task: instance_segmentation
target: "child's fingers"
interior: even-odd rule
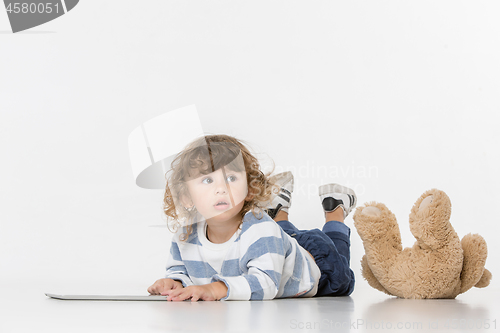
[[[174,298],[179,296],[182,291],[183,290],[179,290],[171,289],[172,290],[167,290],[163,292],[162,291],[162,295],[168,295],[170,300]]]
[[[183,289],[183,287],[177,287],[179,288],[174,288],[165,290],[164,289],[161,293],[162,296],[166,296],[171,295],[174,290],[179,291]]]
[[[169,292],[169,299],[173,301],[182,301],[191,297],[192,295],[192,293],[191,288],[183,288],[185,289],[171,290]]]
[[[161,291],[161,295],[164,296],[168,296],[172,295],[173,292],[177,290],[175,289],[165,289]],[[181,289],[177,289],[178,292]]]
[[[166,292],[173,289],[182,289],[183,287],[182,283],[171,279],[162,279],[158,280],[146,290],[153,295],[167,295]]]
[[[199,286],[196,287],[198,288],[193,288],[188,298],[190,297],[192,302],[196,302],[200,300],[207,300],[207,296],[203,288]]]
[[[156,288],[155,284],[151,286],[146,290],[151,294],[153,294],[153,295],[158,293]]]
[[[159,281],[161,282],[156,283],[153,286],[153,290],[156,294],[160,294],[163,293],[163,292],[171,289],[171,285],[168,283],[164,281]]]
[[[164,288],[164,281],[161,280],[157,280],[154,284],[150,286],[147,290],[150,294],[157,295],[155,294],[160,294],[160,293]]]

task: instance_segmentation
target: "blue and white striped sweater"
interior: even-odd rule
[[[204,259],[203,253],[209,242],[206,238],[204,233],[206,221],[193,224],[193,231],[186,241],[180,241],[179,236],[186,231],[180,230],[174,235],[168,260],[166,278],[181,280],[184,286],[206,284],[217,281],[223,281],[228,288],[228,294],[221,300],[258,300],[300,296],[311,297],[315,295],[320,273],[316,264],[312,258],[293,238],[288,235],[264,212],[262,219],[257,218],[250,212],[245,215],[238,235],[234,241],[230,243],[219,273]]]

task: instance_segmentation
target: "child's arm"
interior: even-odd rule
[[[178,280],[182,285],[184,287],[190,286],[194,284],[189,276],[186,268],[182,259],[179,249],[178,245],[173,239],[170,250],[170,254],[167,260],[166,270],[166,276],[164,277],[174,280]]]
[[[168,295],[167,291],[183,289],[184,286],[194,285],[188,274],[186,268],[183,263],[180,259],[180,255],[175,251],[179,248],[175,242],[172,242],[171,250],[170,255],[167,261],[166,274],[166,278],[160,279],[156,281],[153,285],[148,288],[148,292],[153,295]]]
[[[285,255],[290,247],[289,240],[285,238],[281,229],[274,221],[265,221],[263,222],[254,224],[242,232],[240,239],[240,251],[244,251],[242,256],[239,261],[238,265],[240,269],[244,270],[243,274],[236,276],[230,276],[216,275],[212,277],[212,281],[223,281],[229,291],[223,300],[262,300],[275,298],[279,290],[282,276],[284,272],[285,259]]]

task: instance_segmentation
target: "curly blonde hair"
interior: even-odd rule
[[[166,175],[166,185],[163,202],[163,211],[167,218],[167,225],[173,233],[180,227],[186,226],[186,232],[181,235],[181,240],[186,240],[193,230],[190,222],[199,213],[185,208],[181,199],[189,196],[186,183],[191,177],[190,170],[196,169],[199,174],[208,174],[224,167],[238,172],[245,171],[247,176],[247,183],[250,196],[245,202],[240,212],[241,219],[249,210],[255,215],[262,212],[261,204],[269,202],[275,186],[269,180],[269,173],[264,174],[257,159],[251,154],[249,150],[240,140],[228,135],[206,135],[190,143],[182,152],[177,155],[171,164],[171,169]]]

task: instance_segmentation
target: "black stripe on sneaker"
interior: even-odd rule
[[[284,188],[279,189],[286,194],[286,195],[291,196],[291,192]]]
[[[287,202],[290,202],[290,198],[280,193],[281,194],[278,194],[279,197],[283,199]]]

